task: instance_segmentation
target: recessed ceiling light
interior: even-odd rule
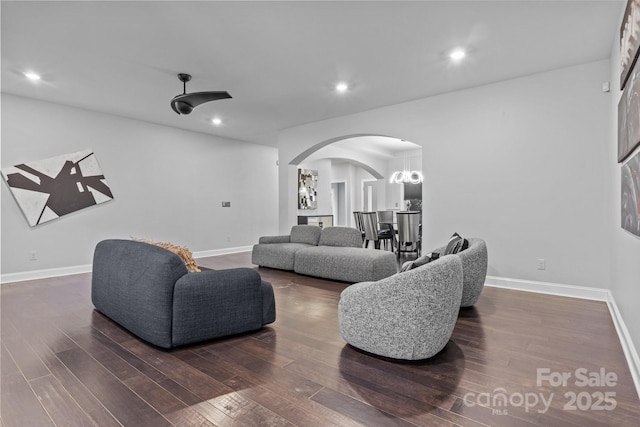
[[[450,58],[457,61],[462,59],[466,56],[466,52],[462,49],[460,48],[456,48],[458,49],[454,49],[449,55]]]
[[[347,83],[341,82],[342,83],[338,83],[335,88],[337,92],[342,93],[346,92],[348,89],[349,88]]]
[[[212,119],[212,123],[217,126],[221,125],[222,124],[222,120],[218,117],[216,117]]]
[[[25,71],[24,76],[33,81],[37,81],[41,79],[41,76],[33,72],[26,72]]]

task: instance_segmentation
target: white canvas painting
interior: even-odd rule
[[[31,227],[35,226],[85,208],[112,200],[113,195],[106,181],[99,164],[92,150],[86,150],[42,160],[21,164],[2,169],[2,175]]]

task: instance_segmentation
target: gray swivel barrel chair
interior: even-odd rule
[[[488,266],[488,255],[486,242],[480,238],[468,238],[469,244],[469,248],[457,253],[462,262],[463,270],[463,293],[461,301],[461,307],[469,307],[474,305],[479,298],[483,289],[485,283]],[[433,251],[441,254],[445,253],[446,245]]]
[[[456,255],[445,255],[436,260],[406,272],[400,273],[376,282],[362,282],[347,287],[341,294],[339,305],[339,321],[340,333],[345,341],[355,347],[374,354],[396,359],[415,360],[432,357],[443,349],[453,333],[460,307],[463,285],[462,260]]]

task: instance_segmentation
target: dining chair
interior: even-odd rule
[[[398,229],[397,238],[397,255],[399,258],[402,252],[415,252],[419,258],[421,251],[421,212],[415,211],[406,211],[404,212],[397,212],[397,225]]]
[[[393,224],[393,211],[389,210],[385,211],[377,211],[377,214],[379,223],[392,224]]]
[[[364,226],[365,240],[365,248],[368,248],[369,241],[373,241],[375,249],[380,249],[380,243],[383,239],[385,242],[385,248],[389,247],[387,242],[391,242],[391,249],[393,252],[393,233],[388,229],[380,229],[378,225],[377,212],[362,212],[362,221]]]
[[[357,229],[361,232],[363,241],[364,242],[365,235],[364,226],[362,218],[362,212],[360,211],[354,211],[353,214],[354,215],[355,227]]]

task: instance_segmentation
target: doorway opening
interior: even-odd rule
[[[335,225],[340,226],[347,226],[347,219],[346,215],[347,209],[346,188],[346,184],[345,180],[340,182],[332,182],[331,187],[332,209],[332,213],[335,219]]]

